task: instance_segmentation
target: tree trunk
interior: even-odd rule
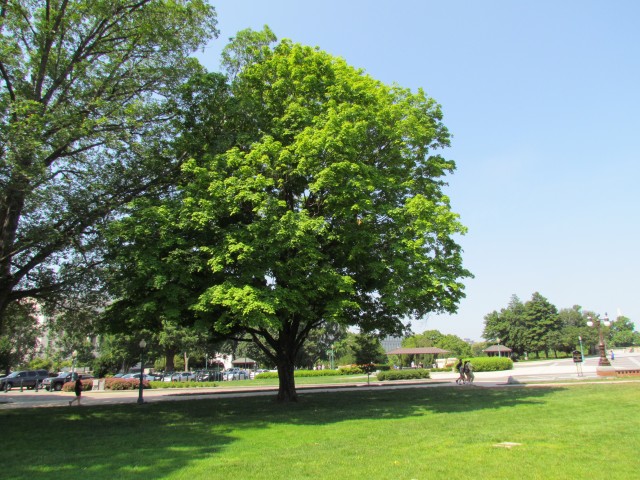
[[[0,198],[0,333],[5,331],[5,313],[12,300],[11,295],[19,280],[12,275],[15,242],[25,202],[25,194],[29,189],[29,182],[26,176],[18,173],[13,175]],[[20,162],[22,168],[28,168],[29,162]]]
[[[297,402],[298,398],[295,386],[295,382],[294,373],[296,356],[298,351],[297,342],[298,325],[292,322],[283,324],[283,328],[279,333],[278,344],[276,356],[276,362],[278,371],[279,383],[279,389],[277,399],[278,402]]]
[[[175,364],[174,362],[175,350],[171,348],[166,348],[165,353],[165,371],[167,372],[171,372],[175,371]]]
[[[286,403],[287,402],[297,402],[298,398],[295,386],[294,369],[294,363],[285,358],[278,362],[277,369],[278,367],[279,389],[277,397],[278,402]]]

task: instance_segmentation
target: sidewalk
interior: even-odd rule
[[[515,363],[513,370],[493,372],[476,372],[474,386],[487,388],[511,386],[540,382],[585,381],[601,379],[596,372],[598,357],[590,357],[583,363],[581,373],[571,359],[549,360],[537,362]],[[148,389],[143,392],[144,403],[153,403],[161,401],[177,401],[207,399],[213,398],[276,395],[278,386],[234,387],[231,382],[223,382],[219,387],[207,388],[173,389]],[[343,390],[421,388],[456,387],[455,381],[459,374],[452,372],[433,372],[430,380],[394,382],[390,383],[371,380],[370,385],[365,381],[355,384],[301,385],[296,388],[300,394],[311,391],[320,392]],[[6,393],[0,391],[0,410],[23,408],[68,407],[68,401],[75,397],[74,393],[25,390],[21,392],[15,389]],[[138,399],[139,391],[113,391],[108,390],[82,392],[82,406],[124,404],[136,404]],[[640,353],[619,352],[612,363],[616,370],[635,369],[640,371]]]

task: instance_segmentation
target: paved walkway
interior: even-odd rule
[[[598,379],[596,370],[598,362],[598,357],[589,357],[581,366],[581,370],[569,359],[514,364],[514,370],[495,372],[476,372],[474,385],[478,387],[499,387],[535,384],[541,382],[586,381]],[[178,401],[211,398],[274,395],[278,387],[234,387],[233,382],[223,382],[220,387],[209,388],[144,390],[143,394],[145,403],[153,403],[161,401]],[[445,386],[456,386],[455,381],[458,375],[452,372],[433,372],[430,380],[387,383],[373,381],[354,384],[314,385],[301,385],[297,387],[298,393],[343,390],[420,388],[435,388]],[[75,397],[74,393],[24,390],[15,389],[9,392],[0,392],[0,409],[48,407],[68,406],[68,401]],[[82,394],[82,405],[89,406],[115,404],[135,404],[138,399],[138,391],[89,391]],[[612,364],[616,370],[640,370],[640,352],[633,353],[618,351]],[[639,382],[640,377],[632,377]],[[468,388],[466,385],[458,388]]]

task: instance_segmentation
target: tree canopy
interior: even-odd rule
[[[96,228],[123,204],[138,196],[155,189],[176,171],[178,154],[168,151],[167,121],[172,115],[170,97],[177,86],[202,67],[188,55],[217,34],[215,10],[204,0],[53,0],[45,2],[6,0],[0,3],[0,225],[0,333],[4,327],[5,312],[9,304],[23,298],[52,299],[54,294],[77,284],[100,260],[96,250],[102,240]]]
[[[544,351],[548,356],[549,351],[569,353],[577,349],[580,342],[590,350],[594,351],[599,341],[597,330],[587,326],[587,319],[600,317],[592,311],[583,310],[579,305],[559,310],[543,296],[536,292],[532,296],[530,301],[522,303],[516,295],[512,296],[508,306],[499,311],[493,311],[485,316],[485,326],[483,336],[495,342],[499,337],[501,343],[511,348],[516,354],[521,356],[527,353],[539,354]],[[629,346],[638,341],[639,335],[634,329],[634,324],[625,317],[621,316],[612,321],[611,327],[602,327],[606,344],[610,346]]]
[[[363,332],[400,332],[407,317],[454,311],[464,294],[462,280],[471,275],[462,265],[461,250],[453,238],[465,232],[442,190],[445,175],[454,171],[455,164],[435,152],[449,145],[449,134],[443,123],[439,105],[420,90],[414,93],[401,87],[385,85],[327,53],[284,40],[272,48],[262,46],[259,55],[250,57],[230,83],[232,96],[226,121],[240,129],[232,147],[219,154],[194,147],[193,157],[183,165],[183,175],[175,195],[162,206],[179,214],[174,233],[185,242],[178,249],[201,258],[209,282],[192,307],[199,315],[214,318],[213,326],[219,333],[248,335],[278,368],[280,381],[279,399],[296,400],[293,374],[295,360],[310,332],[329,322],[360,327]]]

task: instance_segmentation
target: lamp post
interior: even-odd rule
[[[579,340],[581,355],[581,359],[583,363],[584,361],[584,356],[583,349],[582,338],[583,337],[579,336]]]
[[[146,346],[146,342],[143,338],[139,344],[141,350],[140,357],[140,367],[139,390],[139,394],[137,404],[144,404],[143,395],[143,384],[144,366],[143,359],[144,350]]]
[[[497,338],[497,344],[499,345],[497,345],[499,356],[500,357],[501,357],[501,353],[500,344],[501,339],[499,338]]]
[[[602,321],[598,318],[594,319],[590,316],[588,317],[587,326],[597,328],[598,333],[599,337],[599,346],[600,356],[598,364],[599,367],[612,367],[608,359],[607,359],[604,342],[604,338],[602,330],[602,324],[607,327],[611,325],[606,312]]]
[[[334,370],[334,356],[333,345],[328,351],[327,349],[327,354],[329,358],[330,364],[330,369]]]
[[[77,350],[74,350],[72,353],[72,374],[76,373],[75,372],[76,359],[78,354]]]

